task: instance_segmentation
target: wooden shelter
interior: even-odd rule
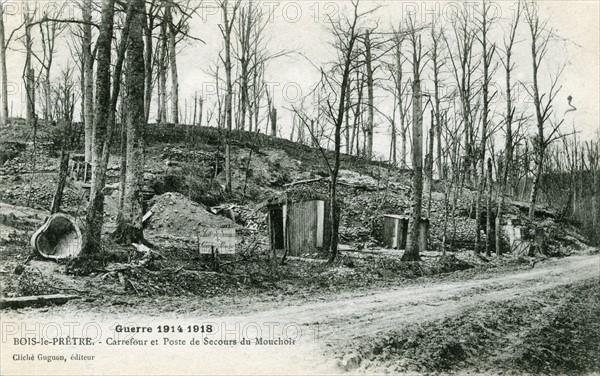
[[[386,248],[397,249],[405,249],[406,245],[408,226],[409,220],[407,217],[398,215],[389,214],[384,216],[383,244]]]
[[[325,200],[308,200],[304,201],[279,203],[268,205],[268,220],[271,250],[280,250],[287,249],[290,255],[297,256],[301,254],[319,249],[325,249],[329,248],[330,242],[330,233],[329,206]]]
[[[408,237],[409,219],[407,216],[403,216],[391,214],[388,214],[384,216],[383,245],[387,248],[402,250],[406,249],[407,237]],[[428,246],[429,228],[429,219],[423,218],[420,223],[419,230],[419,251],[426,251]]]
[[[85,183],[91,179],[91,172],[92,172],[90,163],[86,162],[84,154],[75,154],[71,156],[70,165],[70,174],[72,178],[76,181],[81,181]]]

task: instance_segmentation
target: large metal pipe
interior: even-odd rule
[[[81,230],[72,217],[62,213],[57,213],[47,218],[45,222],[31,237],[31,245],[34,250],[43,257],[56,260],[76,257],[81,252],[82,240]]]

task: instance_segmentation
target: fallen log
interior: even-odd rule
[[[61,305],[66,303],[71,300],[81,298],[77,295],[72,295],[55,294],[51,295],[47,295],[27,296],[11,298],[0,298],[0,309],[12,309],[32,307],[39,307],[51,305]]]

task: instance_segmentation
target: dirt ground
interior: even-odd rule
[[[3,312],[2,322],[52,320],[109,323],[126,321],[131,323],[192,322],[200,318],[205,322],[215,322],[230,328],[249,323],[281,323],[274,328],[278,335],[284,335],[282,325],[292,323],[304,334],[295,346],[274,348],[262,361],[252,358],[252,350],[238,349],[213,353],[214,359],[204,359],[202,363],[205,370],[218,369],[220,373],[244,369],[248,373],[262,374],[299,373],[321,374],[348,371],[359,372],[387,372],[383,369],[360,368],[361,358],[352,351],[366,343],[374,343],[390,333],[400,329],[457,316],[474,307],[481,310],[494,303],[534,299],[544,292],[573,286],[580,282],[597,279],[600,274],[600,255],[594,254],[547,260],[537,265],[517,268],[510,272],[487,271],[473,275],[471,271],[456,272],[434,280],[420,280],[419,284],[392,286],[377,290],[315,295],[309,297],[293,296],[274,298],[268,295],[217,297],[209,299],[169,298],[162,300],[134,300],[125,305],[96,305],[92,302],[75,301],[60,307]],[[157,371],[165,368],[159,361],[148,357],[148,361]],[[223,356],[228,359],[227,366],[222,366]],[[313,336],[314,328],[318,328],[318,338]],[[277,360],[277,367],[270,361],[274,356]],[[166,311],[170,312],[167,320],[163,320]]]

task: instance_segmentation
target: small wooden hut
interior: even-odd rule
[[[387,248],[402,250],[406,249],[409,224],[409,219],[407,216],[403,216],[391,214],[386,214],[384,218],[383,245]],[[419,238],[419,251],[426,251],[428,246],[429,228],[429,219],[423,218],[420,222],[418,240]]]
[[[398,215],[389,214],[384,216],[383,244],[386,248],[397,249],[405,249],[406,245],[408,226],[409,221],[407,217]]]
[[[330,235],[329,206],[325,200],[305,200],[307,201],[277,203],[268,205],[268,220],[271,250],[280,250],[287,249],[290,255],[297,256],[301,254],[319,249],[329,249]]]

